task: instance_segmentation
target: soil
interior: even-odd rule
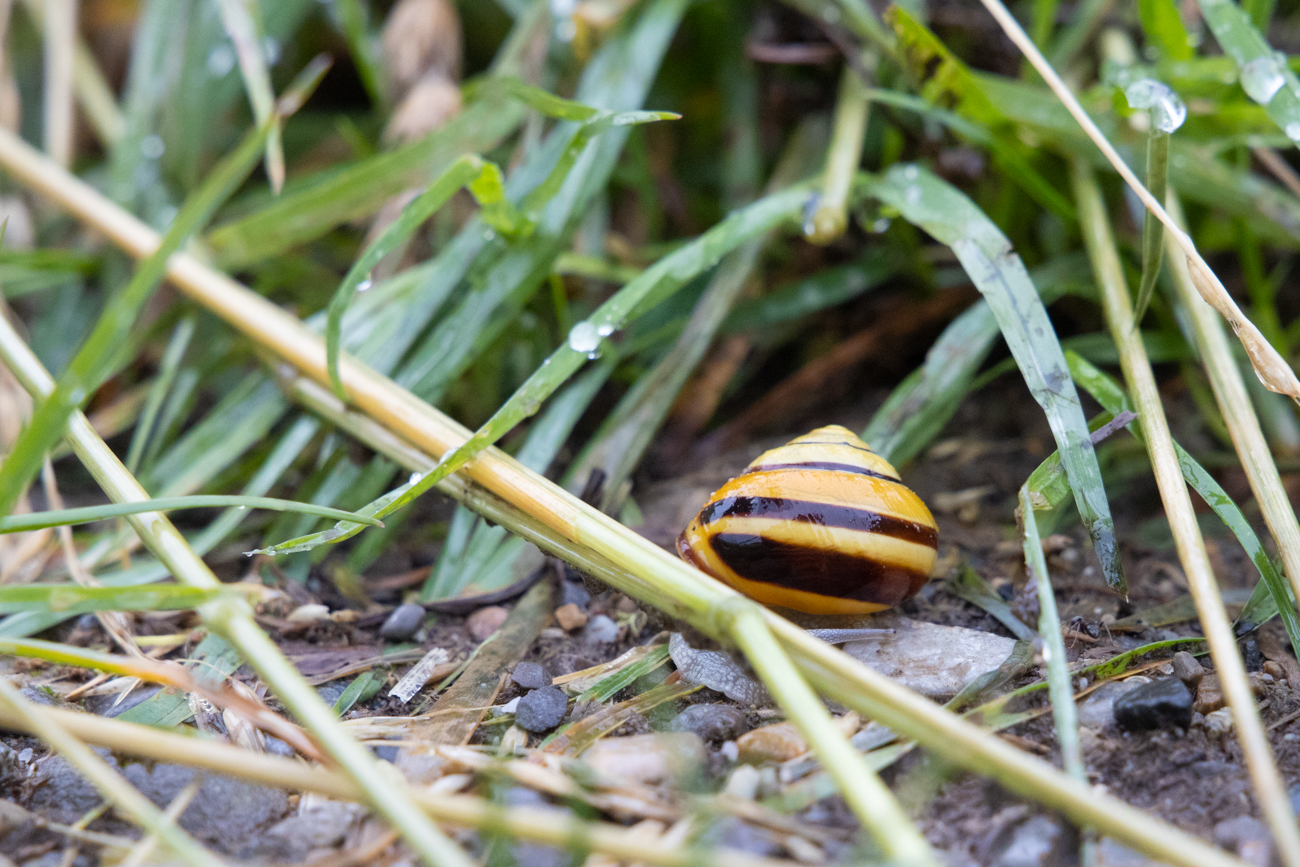
[[[965,404],[940,441],[903,471],[906,482],[931,504],[945,502],[945,494],[980,488],[982,494],[954,511],[938,510],[941,561],[952,572],[965,560],[1031,624],[1037,609],[1026,592],[1013,515],[1017,486],[1047,454],[1052,438],[1037,409],[1018,384],[1006,378]],[[1175,599],[1187,593],[1149,475],[1137,474],[1110,489],[1130,593],[1127,602],[1105,587],[1081,527],[1059,527],[1049,561],[1063,622],[1078,618],[1070,657],[1102,659],[1152,640],[1199,634],[1194,620],[1135,633],[1110,633],[1106,627],[1116,619]],[[1094,784],[1192,833],[1214,842],[1219,823],[1258,815],[1237,740],[1194,728],[1126,734],[1084,731],[1087,769]],[[1077,852],[1072,829],[1057,819],[1033,823],[1042,812],[987,781],[939,765],[915,750],[885,773],[932,843],[954,864],[998,865],[1020,836],[1056,829],[1049,855],[1034,864],[1072,863]],[[659,480],[642,479],[635,489],[646,537],[666,546],[709,494],[761,451],[788,438],[776,435],[724,454],[691,473]],[[553,677],[598,665],[674,626],[615,592],[605,591],[592,598],[586,614],[610,616],[623,624],[618,642],[593,646],[551,625],[528,647],[522,658],[542,663]],[[288,627],[282,610],[263,613],[286,654],[327,667],[330,660],[372,656],[384,645],[377,633],[383,617],[371,612],[355,622]],[[0,784],[7,799],[58,821],[75,822],[77,815],[51,815],[41,787],[59,785],[37,740],[6,736],[0,763]],[[1300,694],[1283,680],[1268,684],[1259,701],[1279,764],[1289,786],[1300,778]],[[989,614],[951,594],[940,577],[900,607],[903,614],[915,619],[1009,635]],[[61,855],[59,838],[32,821],[0,821],[0,851],[19,855],[15,863],[44,865],[52,852]],[[825,854],[854,852],[843,840],[855,821],[834,795],[801,811],[798,820],[832,833]],[[476,644],[465,629],[466,616],[441,614],[420,640],[420,648],[445,647],[453,659],[466,657]],[[1217,573],[1225,588],[1251,586],[1254,571],[1237,544],[1219,534],[1210,540]],[[633,716],[609,738],[660,730],[688,703],[728,701],[718,693],[703,690],[647,714]],[[1001,733],[1013,742],[1060,765],[1049,715]],[[305,585],[282,586],[290,607],[308,601],[324,601],[332,610],[352,606],[319,573]],[[422,696],[403,707],[383,689],[376,698],[351,710],[350,717],[406,715],[428,707]],[[366,576],[370,586],[428,560],[428,550],[395,552]],[[873,392],[868,400],[815,420],[861,429],[885,392]],[[97,625],[84,619],[59,629],[59,638],[89,645],[107,644]],[[774,846],[768,832],[750,828],[726,839],[764,852]],[[719,786],[730,764],[714,742],[706,789]],[[84,677],[84,673],[35,668],[30,675],[45,682],[59,672],[58,692]],[[400,588],[371,593],[379,615],[402,602]],[[222,851],[243,854],[218,825],[206,838]],[[495,744],[507,726],[479,726],[472,742]],[[746,709],[750,727],[776,721],[777,711]],[[113,818],[99,818],[90,828],[124,834],[128,828]],[[507,680],[494,702],[501,705],[526,692]],[[255,820],[264,831],[288,813],[272,809]],[[612,697],[615,702],[635,695],[642,687],[631,687]],[[341,680],[321,688],[327,696],[337,696]],[[421,507],[435,515],[446,508],[437,503]],[[390,759],[396,751],[380,747],[379,754]],[[95,864],[93,854],[73,863]],[[244,669],[236,677],[254,682]],[[534,747],[545,736],[530,735]]]

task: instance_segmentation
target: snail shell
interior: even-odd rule
[[[743,473],[720,488],[678,538],[678,550],[684,560],[759,602],[816,614],[865,614],[896,606],[924,586],[937,557],[937,524],[921,499],[902,483],[895,468],[848,429],[828,425],[760,455]]]

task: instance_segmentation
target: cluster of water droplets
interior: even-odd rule
[[[583,321],[573,326],[569,333],[567,342],[570,349],[576,352],[585,353],[590,360],[599,357],[599,345],[603,339],[613,334],[614,330],[613,326],[607,323],[597,326],[588,321]]]
[[[1243,89],[1250,98],[1261,105],[1268,105],[1285,83],[1285,55],[1271,54],[1255,58],[1242,66],[1240,70],[1240,82]]]
[[[1166,133],[1172,133],[1186,121],[1187,109],[1180,97],[1170,88],[1160,81],[1149,78],[1140,78],[1124,86],[1124,93],[1130,107],[1136,109],[1149,109],[1151,113],[1151,120],[1156,129]]]
[[[577,36],[577,27],[573,17],[577,7],[577,0],[550,0],[551,14],[556,23],[555,28],[555,35],[560,42],[567,43],[571,42]]]

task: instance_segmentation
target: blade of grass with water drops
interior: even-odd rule
[[[1182,100],[1165,83],[1149,78],[1140,78],[1125,84],[1123,91],[1129,106],[1134,109],[1148,111],[1149,125],[1147,137],[1145,185],[1157,199],[1163,201],[1167,187],[1167,170],[1170,135],[1180,127],[1186,118],[1187,112]],[[1134,307],[1134,322],[1140,323],[1147,309],[1163,263],[1164,225],[1148,210],[1144,215],[1142,234],[1142,268],[1138,291]]]
[[[99,611],[156,611],[193,609],[222,595],[237,592],[232,590],[215,590],[177,585],[111,587],[92,587],[66,583],[54,584],[0,585],[0,614],[27,613],[50,613],[68,617]]]
[[[1237,64],[1242,88],[1251,99],[1264,107],[1269,116],[1292,141],[1300,141],[1300,79],[1288,68],[1284,55],[1279,55],[1255,26],[1247,12],[1230,0],[1198,0],[1204,18],[1223,50]]]
[[[1262,623],[1276,614],[1280,615],[1285,629],[1294,646],[1300,646],[1300,619],[1291,598],[1288,583],[1276,566],[1241,510],[1219,484],[1182,446],[1175,442],[1174,447],[1185,480],[1231,531],[1256,567],[1261,579],[1238,618],[1238,622]],[[1107,410],[1118,413],[1131,410],[1128,395],[1118,382],[1075,353],[1066,351],[1066,360],[1075,381]],[[1128,429],[1142,442],[1143,436],[1139,423],[1135,420],[1128,424]]]
[[[924,364],[907,377],[890,395],[872,418],[861,437],[895,466],[905,463],[928,446],[952,417],[962,400],[976,385],[976,374],[1000,333],[997,320],[986,302],[981,300],[950,322],[927,353]],[[1031,278],[1045,304],[1050,304],[1067,293],[1084,294],[1086,284],[1080,284],[1077,276],[1088,265],[1082,254],[1067,254],[1031,271]]]
[[[898,210],[904,217],[951,247],[989,305],[1029,389],[1048,419],[1072,485],[1079,512],[1090,535],[1108,586],[1123,594],[1126,586],[1115,542],[1113,521],[1081,403],[1070,379],[1060,344],[1040,297],[1026,269],[1003,234],[974,203],[946,182],[914,165],[898,165],[878,178],[868,178],[865,190]]]
[[[139,313],[161,283],[169,259],[210,217],[215,210],[247,176],[257,163],[269,129],[268,123],[248,132],[240,146],[220,163],[180,210],[156,252],[138,266],[130,282],[109,304],[85,342],[60,377],[53,392],[37,409],[0,469],[0,514],[8,514],[22,489],[35,474],[45,453],[58,441],[71,414],[82,406],[100,384],[106,366],[128,335]]]
[[[565,343],[551,355],[507,401],[464,445],[444,457],[433,470],[406,483],[358,512],[364,515],[382,518],[417,498],[536,412],[544,401],[589,360],[599,356],[602,343],[624,326],[715,265],[731,250],[781,225],[798,222],[812,194],[809,185],[802,185],[768,196],[743,209],[735,212],[697,239],[661,259],[605,302],[587,319],[572,328]],[[349,538],[362,530],[361,525],[342,523],[329,530],[294,539],[258,552],[270,554],[293,553]]]

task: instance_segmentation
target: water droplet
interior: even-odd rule
[[[881,217],[874,221],[871,226],[872,231],[878,234],[881,234],[887,231],[890,226],[892,221],[887,218]]]
[[[422,474],[418,472],[413,472],[408,480],[408,484],[415,485],[422,478]]]
[[[903,170],[903,175],[908,181],[915,180],[919,177],[919,171],[916,165],[907,165]]]
[[[68,394],[68,403],[75,406],[81,404],[84,400],[86,396],[85,390],[80,387],[74,387]]]
[[[279,59],[281,55],[281,46],[278,40],[272,37],[268,36],[262,40],[262,50],[265,60],[268,65],[274,65]]]
[[[243,505],[239,505],[235,508],[240,511],[245,511],[247,510],[247,506]]]
[[[206,66],[209,76],[217,79],[225,77],[233,70],[236,60],[236,54],[230,45],[222,44],[213,48],[207,59]]]
[[[908,186],[905,191],[904,195],[908,204],[913,205],[919,204],[922,198],[922,192],[919,186]]]
[[[485,230],[483,236],[486,241],[492,241],[496,236],[496,232],[490,228]]]
[[[601,337],[596,327],[588,322],[584,321],[573,326],[568,337],[568,345],[574,352],[589,353],[593,352],[598,348]]]
[[[1124,88],[1124,93],[1130,107],[1136,109],[1150,109],[1153,126],[1166,133],[1172,133],[1182,125],[1186,118],[1187,111],[1184,103],[1173,90],[1160,81],[1148,78],[1135,80]]]
[[[1256,58],[1242,66],[1240,72],[1240,82],[1243,89],[1251,99],[1262,105],[1268,105],[1285,83],[1282,64],[1273,56],[1269,55]]]
[[[587,358],[590,360],[594,360],[600,358],[600,353],[595,351],[587,353]]]
[[[575,11],[577,6],[577,0],[551,0],[550,5],[552,15],[557,18],[571,17]]]
[[[1294,141],[1300,141],[1300,122],[1291,122],[1286,125],[1284,129],[1286,135]]]
[[[558,22],[555,29],[556,40],[562,43],[571,43],[577,35],[577,27],[575,22],[571,18],[567,18]]]
[[[165,151],[165,144],[162,138],[157,135],[148,135],[142,139],[140,146],[142,154],[146,159],[155,160],[161,158]]]
[[[360,293],[368,291],[373,285],[373,281],[369,276],[358,283],[355,290],[356,292]]]
[[[599,326],[597,330],[598,335],[602,337],[608,337],[614,333],[614,327],[610,324],[606,323]]]

